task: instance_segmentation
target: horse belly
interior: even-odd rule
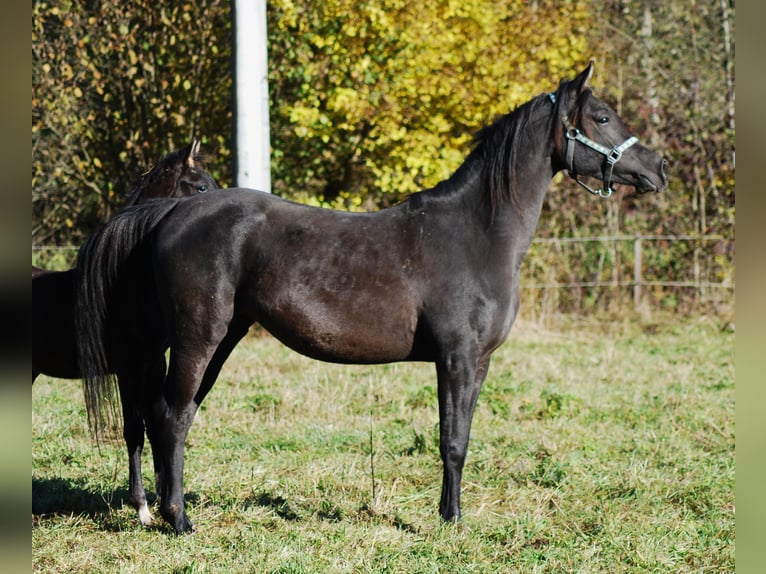
[[[350,292],[348,298],[330,298],[315,294],[309,298],[290,301],[283,300],[260,315],[257,320],[271,333],[286,345],[303,354],[316,359],[340,363],[383,363],[404,360],[411,354],[418,317],[411,307],[388,297],[382,301],[371,301]]]

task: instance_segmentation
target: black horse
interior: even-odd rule
[[[184,510],[183,479],[184,441],[197,409],[213,385],[226,358],[255,321],[284,343],[309,357],[338,363],[433,362],[436,366],[443,475],[440,514],[445,521],[459,520],[461,479],[475,404],[493,352],[507,338],[519,306],[519,268],[533,237],[549,181],[559,171],[603,179],[604,189],[592,192],[608,196],[613,182],[634,186],[638,192],[660,191],[667,186],[666,161],[631,137],[620,118],[587,87],[593,62],[572,81],[562,81],[555,93],[540,95],[478,132],[472,152],[451,178],[390,208],[373,213],[347,213],[296,204],[264,193],[243,189],[128,209],[94,235],[78,253],[78,329],[89,408],[96,413],[112,388],[104,383],[102,341],[122,329],[114,309],[129,317],[142,313],[161,316],[164,326],[139,341],[160,356],[169,344],[171,351],[168,375],[163,386],[147,384],[142,389],[148,436],[157,455],[157,481],[161,514],[179,534],[194,530]]]
[[[74,319],[75,294],[74,289],[75,270],[51,271],[32,266],[32,382],[41,374],[58,378],[77,379],[82,377],[79,366]],[[168,154],[138,178],[126,201],[125,208],[159,198],[184,197],[218,189],[216,182],[204,169],[199,149],[200,141],[195,138],[189,145]],[[148,523],[151,519],[142,482],[140,468],[144,434],[144,427],[138,409],[123,412],[124,434],[129,456],[130,492],[131,501],[138,511],[142,523]],[[107,354],[120,356],[109,361],[116,366],[109,371],[117,372],[117,366],[123,362],[132,362],[132,349],[113,345]],[[161,385],[159,377],[164,378],[165,372],[164,366],[162,372],[158,369],[152,373],[152,384]],[[128,377],[124,383],[132,389],[137,383]],[[130,406],[132,401],[123,401],[123,406]]]

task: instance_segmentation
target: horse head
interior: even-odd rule
[[[141,176],[126,204],[130,205],[154,198],[191,196],[219,188],[212,176],[203,169],[202,158],[199,149],[201,140],[194,138],[190,144],[165,156]]]
[[[594,95],[588,85],[593,73],[593,61],[573,81],[562,81],[557,91],[548,95],[560,120],[554,130],[557,148],[555,153],[556,163],[560,169],[566,169],[577,182],[592,193],[606,197],[612,194],[612,182],[633,186],[640,193],[661,191],[667,187],[666,160],[640,143],[635,136],[631,136],[623,122],[613,109]],[[579,179],[580,176],[596,177],[603,181],[603,189],[593,190]]]

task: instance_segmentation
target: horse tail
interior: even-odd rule
[[[89,426],[96,439],[104,432],[111,436],[117,433],[121,416],[117,400],[119,390],[116,376],[108,361],[107,344],[109,337],[108,326],[111,305],[120,305],[114,294],[127,260],[134,254],[160,222],[178,205],[178,198],[151,201],[124,209],[87,239],[78,252],[75,270],[75,334]]]

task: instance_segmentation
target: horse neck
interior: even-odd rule
[[[541,212],[545,195],[555,172],[550,157],[548,139],[529,137],[530,145],[517,152],[513,168],[514,174],[513,180],[517,188],[514,196],[509,189],[502,197],[491,199],[487,188],[483,162],[472,155],[450,180],[453,187],[459,189],[464,203],[475,214],[478,221],[490,237],[501,243],[514,247],[518,245],[525,251],[534,235]]]
[[[540,217],[545,196],[554,175],[554,171],[548,157],[544,155],[542,149],[533,152],[527,152],[525,157],[519,157],[515,174],[517,185],[516,199],[510,198],[505,198],[496,206],[492,226],[492,230],[501,235],[513,234],[517,242],[527,245],[532,241]]]
[[[484,239],[474,236],[473,242],[477,245],[484,245],[485,264],[489,267],[506,270],[501,275],[506,283],[518,280],[518,271],[533,239],[542,209],[544,198],[555,171],[551,158],[550,136],[524,132],[548,124],[546,116],[530,122],[517,136],[523,138],[524,145],[518,146],[512,168],[516,190],[515,196],[508,190],[493,200],[490,196],[485,175],[489,164],[476,149],[453,176],[434,190],[459,199],[462,214],[472,213],[474,233],[483,234]]]

